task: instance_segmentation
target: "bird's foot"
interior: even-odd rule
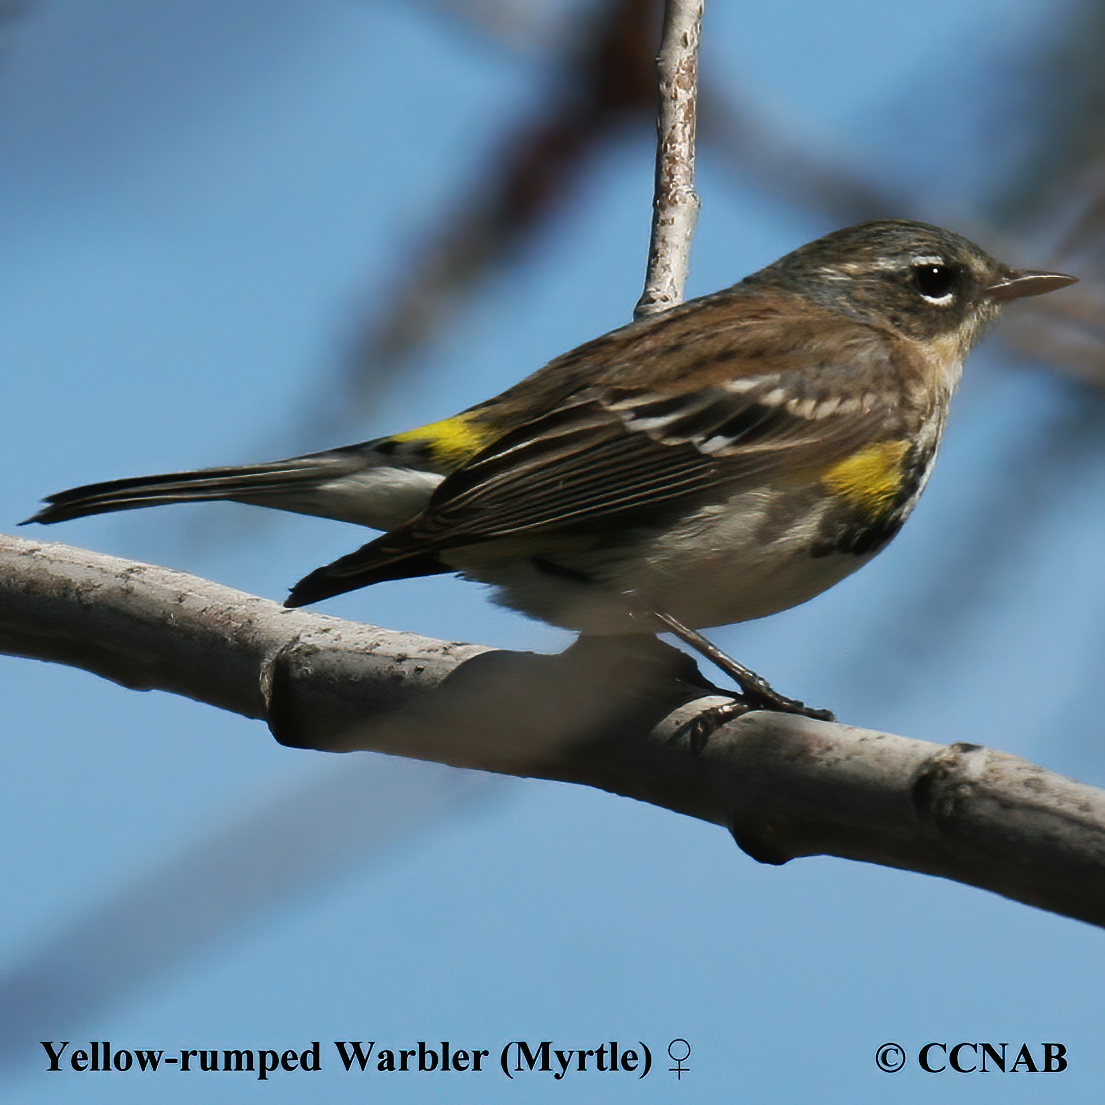
[[[754,711],[763,710],[786,713],[818,720],[832,722],[836,718],[830,710],[807,707],[804,703],[777,694],[769,688],[770,697],[759,694],[738,693],[715,688],[716,693],[730,695],[730,701],[707,707],[680,726],[674,734],[676,739],[687,741],[692,754],[698,755],[703,751],[710,737],[727,723]]]
[[[731,696],[731,702],[708,708],[685,724],[679,731],[689,737],[692,747],[700,749],[711,734],[727,722],[754,710],[766,710],[797,715],[824,721],[835,721],[835,715],[829,710],[810,707],[800,701],[780,694],[763,678],[728,655],[697,631],[684,625],[676,619],[662,611],[653,611],[653,616],[668,630],[707,659],[737,683],[740,689],[739,693],[715,688],[720,693]]]

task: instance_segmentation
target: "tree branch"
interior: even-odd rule
[[[182,573],[57,545],[0,537],[0,652],[78,666],[129,687],[167,690],[266,722],[283,744],[329,751],[368,749],[459,766],[591,785],[728,827],[744,851],[763,862],[780,863],[804,855],[829,854],[944,876],[1099,925],[1105,925],[1105,792],[1054,775],[1021,759],[973,745],[943,746],[780,714],[751,712],[696,743],[685,723],[717,701],[687,656],[653,639],[583,640],[556,657],[446,643],[295,610]]]

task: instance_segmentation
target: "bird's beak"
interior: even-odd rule
[[[1004,301],[1020,297],[1040,295],[1076,283],[1078,278],[1064,274],[1044,271],[1024,270],[1006,270],[1004,274],[985,290],[993,300]]]

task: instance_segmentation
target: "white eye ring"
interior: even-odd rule
[[[951,303],[955,298],[954,292],[949,292],[940,297],[933,297],[920,293],[922,298],[929,304],[937,306],[945,306]]]

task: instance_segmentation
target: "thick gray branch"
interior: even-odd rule
[[[658,60],[659,95],[658,136],[652,230],[644,291],[633,313],[637,320],[664,311],[682,301],[689,267],[690,249],[699,209],[699,199],[694,187],[694,173],[698,54],[704,0],[666,0],[661,50]]]
[[[654,639],[581,642],[557,657],[510,653],[431,640],[298,611],[174,571],[55,545],[0,537],[0,652],[75,665],[131,687],[164,689],[267,722],[278,741],[332,752],[368,749],[459,766],[592,785],[726,826],[749,854],[771,864],[811,854],[829,854],[940,875],[1105,926],[1105,793],[1045,771],[1018,758],[973,745],[945,747],[881,733],[764,712],[749,713],[697,743],[683,724],[712,703],[692,662]]]

